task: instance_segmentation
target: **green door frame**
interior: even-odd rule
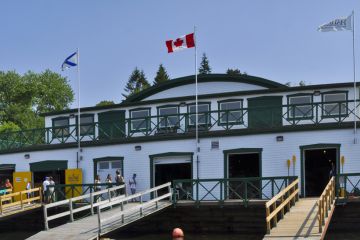
[[[153,188],[155,184],[154,167],[155,158],[164,157],[170,157],[174,156],[178,157],[185,156],[190,156],[191,158],[191,163],[190,161],[191,167],[191,179],[193,179],[193,157],[194,153],[192,152],[165,152],[167,153],[163,153],[157,154],[149,155],[150,161],[150,188]]]
[[[306,196],[305,189],[305,182],[304,184],[305,178],[305,151],[308,150],[328,149],[336,149],[336,164],[337,174],[341,173],[340,172],[340,150],[341,144],[327,143],[318,143],[320,144],[316,144],[306,145],[300,146],[300,159],[301,181],[301,196],[304,197]]]
[[[262,177],[262,153],[263,149],[261,148],[236,148],[238,149],[233,149],[223,150],[224,156],[224,178],[227,179],[229,174],[228,169],[229,164],[228,162],[228,158],[229,154],[242,154],[255,153],[259,154],[259,177]],[[224,196],[227,196],[227,190],[228,192],[227,186],[224,186],[224,190],[225,192]]]
[[[124,157],[118,156],[105,156],[107,157],[95,158],[93,160],[93,167],[94,171],[93,174],[93,179],[95,179],[95,177],[97,174],[97,164],[98,162],[113,161],[120,160],[121,162],[121,175],[124,176]]]

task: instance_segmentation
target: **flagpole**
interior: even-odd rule
[[[196,141],[196,146],[195,157],[197,165],[197,179],[199,179],[199,155],[198,157],[199,148],[198,129],[198,89],[197,70],[197,51],[196,32],[196,26],[194,26],[194,33],[195,51],[195,102],[196,114],[195,123]]]
[[[354,144],[358,143],[357,142],[357,127],[356,116],[357,103],[356,99],[357,97],[356,80],[356,75],[355,58],[355,21],[354,9],[352,12],[353,24],[352,25],[353,41],[353,72],[354,90],[354,127]]]
[[[80,137],[80,123],[81,119],[80,114],[80,68],[79,53],[79,48],[77,48],[77,71],[78,89],[78,110],[77,133],[78,144],[77,155],[77,168],[79,168],[79,163],[81,158],[80,154],[81,150]]]

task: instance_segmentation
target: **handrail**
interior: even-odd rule
[[[273,222],[273,226],[276,226],[278,221],[277,215],[281,210],[281,218],[283,218],[285,214],[285,207],[287,207],[287,211],[289,211],[291,207],[291,206],[295,205],[295,202],[298,201],[299,197],[299,188],[298,190],[299,179],[297,179],[276,195],[270,200],[265,204],[266,212],[266,217],[267,233],[270,233],[272,220],[274,220]],[[277,205],[278,201],[280,201],[280,205]]]
[[[30,203],[39,200],[40,204],[42,201],[42,193],[41,188],[35,188],[31,189],[18,192],[15,192],[8,194],[0,196],[0,215],[2,215],[5,208],[21,205],[21,209],[24,209],[24,204],[26,203]],[[14,196],[15,198],[16,196],[20,196],[20,200],[16,201],[12,201]],[[27,193],[28,197],[24,197]],[[38,195],[36,196],[34,198],[34,195]],[[39,194],[34,194],[37,193]]]
[[[98,219],[98,235],[100,236],[102,229],[103,224],[115,218],[121,218],[121,222],[124,223],[125,219],[125,214],[129,212],[133,212],[135,210],[139,210],[140,216],[143,216],[144,207],[150,205],[154,203],[156,204],[156,208],[158,208],[158,201],[168,198],[171,203],[172,201],[172,195],[171,182],[167,183],[163,184],[153,188],[116,200],[108,203],[102,204],[97,207]],[[113,207],[115,205],[121,205],[121,211],[117,212],[106,218],[102,218],[101,211],[105,209]],[[129,208],[124,211],[124,204],[131,200],[139,200],[140,204]],[[154,198],[146,202],[142,201],[145,194],[153,194]],[[162,195],[158,197],[158,190],[163,189],[168,188],[168,193]]]
[[[94,208],[102,204],[109,202],[115,201],[125,197],[122,195],[119,196],[113,192],[118,191],[124,188],[126,193],[126,184],[114,187],[99,191],[86,194],[68,199],[44,205],[43,207],[44,219],[45,230],[49,230],[49,221],[62,217],[70,215],[70,221],[73,222],[74,220],[74,213],[90,209],[92,216],[94,213]],[[68,205],[69,210],[49,216],[47,210],[51,208],[57,207],[63,205]],[[73,209],[73,203],[85,199],[90,198],[90,204],[77,208]],[[108,194],[108,199],[102,201],[99,197],[103,194]],[[94,200],[97,196],[100,201],[96,202]]]
[[[331,218],[331,213],[329,216],[329,211],[333,211],[335,204],[335,177],[332,177],[326,186],[319,199],[317,203],[318,205],[318,210],[317,217],[319,225],[319,233],[323,233],[323,226],[325,226],[325,233],[329,222]],[[329,217],[326,221],[324,220],[328,217]]]

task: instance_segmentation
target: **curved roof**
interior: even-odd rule
[[[258,77],[247,75],[240,75],[218,74],[206,74],[202,75],[198,75],[198,83],[207,82],[232,82],[245,83],[249,84],[256,85],[270,89],[279,88],[286,88],[287,86],[270,80]],[[142,91],[129,97],[123,102],[125,103],[140,101],[152,95],[163,91],[172,88],[184,85],[195,83],[195,75],[191,75],[189,76],[183,77],[170,80],[156,85]]]

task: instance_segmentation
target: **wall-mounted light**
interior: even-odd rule
[[[315,90],[317,91],[314,91],[313,95],[316,96],[320,96],[321,92],[319,90]]]
[[[139,145],[135,146],[135,151],[141,151],[141,147],[142,146]]]
[[[75,116],[75,114],[70,114],[69,116],[70,118],[74,118]]]
[[[29,159],[30,158],[30,154],[25,154],[24,157],[25,159]]]
[[[276,141],[278,142],[282,142],[284,139],[284,137],[282,136],[276,136]]]
[[[186,102],[181,102],[180,105],[180,107],[185,107],[186,106]]]

